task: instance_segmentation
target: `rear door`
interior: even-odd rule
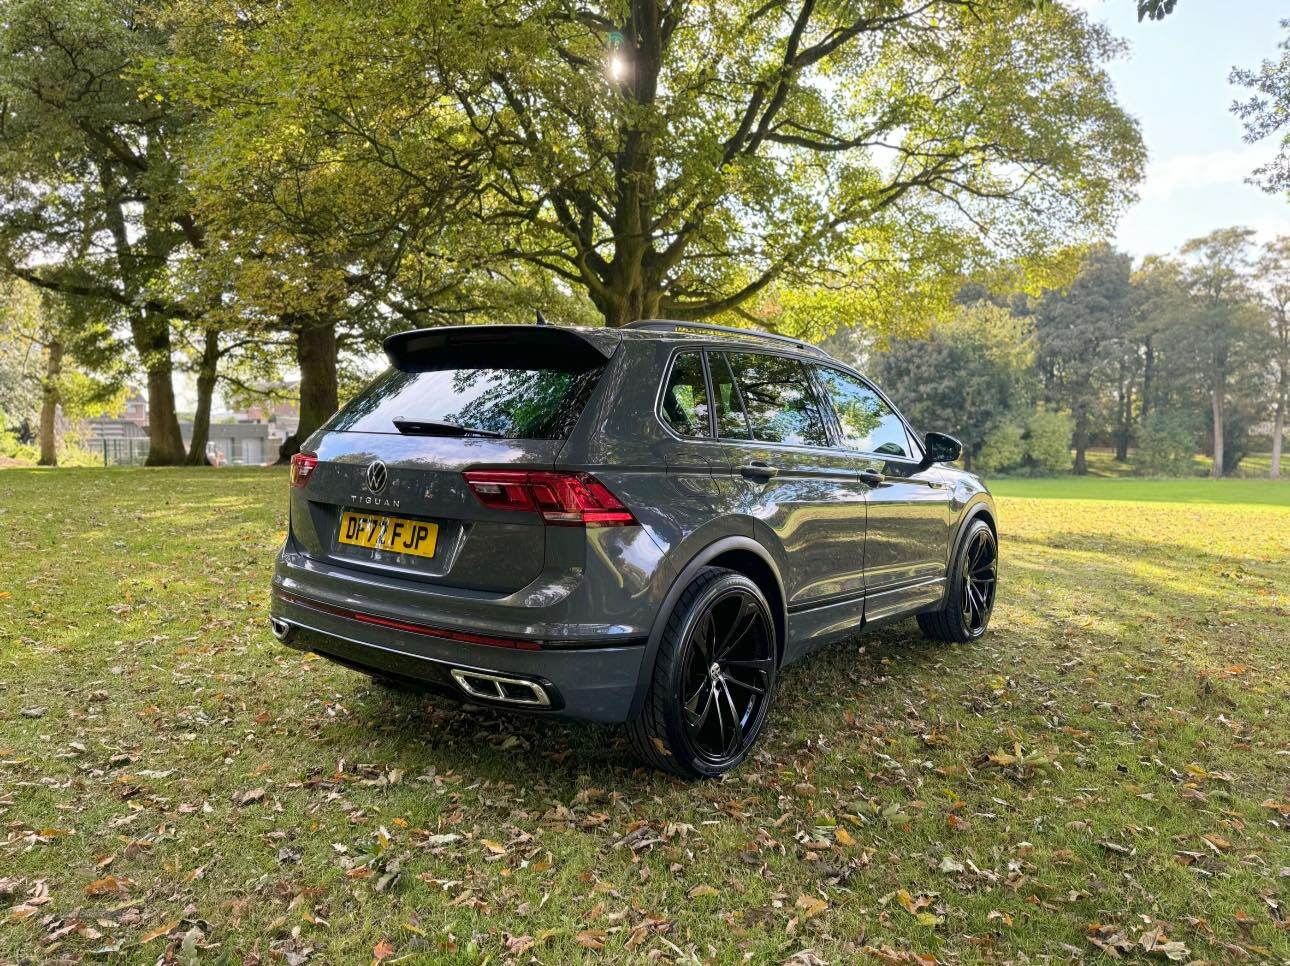
[[[845,605],[858,605],[863,589],[863,553],[865,541],[865,491],[847,465],[849,457],[836,451],[824,410],[805,363],[792,356],[753,351],[709,351],[716,421],[725,445],[720,450],[724,468],[741,491],[745,512],[771,530],[783,554],[781,568],[790,616],[828,607],[833,611],[819,619],[840,626],[854,626],[859,616],[845,613]],[[789,645],[794,650],[823,628],[815,618],[793,618],[796,638]]]
[[[390,353],[396,363],[329,421],[310,442],[319,460],[305,488],[293,492],[291,529],[294,540],[306,554],[327,563],[368,570],[390,576],[489,592],[511,592],[537,579],[547,562],[546,529],[537,514],[486,507],[468,488],[462,474],[472,468],[549,469],[599,381],[607,352],[569,330],[525,328],[490,341],[488,334],[518,326],[438,330],[436,339]]]
[[[950,492],[936,467],[921,468],[922,449],[889,403],[867,381],[833,366],[818,365],[815,373],[836,417],[843,447],[848,451],[850,465],[868,479],[868,534],[864,558],[867,620],[874,620],[941,599],[948,552]]]

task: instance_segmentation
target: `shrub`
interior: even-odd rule
[[[974,469],[983,474],[991,474],[1009,471],[1020,466],[1025,457],[1025,449],[1023,441],[1023,428],[1014,422],[1005,422],[996,426],[986,435],[981,448],[974,461]]]
[[[1158,412],[1151,414],[1142,421],[1137,434],[1136,464],[1137,472],[1144,475],[1179,476],[1191,475],[1193,468],[1193,458],[1196,451],[1198,430],[1192,415],[1175,412]]]
[[[1074,425],[1074,421],[1069,415],[1040,407],[1033,411],[1027,419],[1024,438],[1025,462],[1030,471],[1038,475],[1054,474],[1069,471],[1071,467],[1071,454],[1070,449]]]

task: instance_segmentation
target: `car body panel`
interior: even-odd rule
[[[464,667],[542,677],[560,700],[541,712],[600,721],[628,721],[644,700],[657,647],[674,603],[704,565],[734,556],[760,561],[784,640],[780,642],[785,664],[870,624],[941,606],[947,563],[966,521],[981,512],[993,519],[993,502],[979,478],[951,466],[921,464],[847,450],[835,437],[829,446],[793,446],[735,439],[682,438],[663,421],[659,407],[663,380],[678,352],[728,352],[733,340],[656,332],[560,329],[587,338],[605,362],[603,371],[567,439],[539,440],[425,437],[319,430],[303,447],[319,456],[318,468],[304,490],[291,490],[291,529],[275,569],[272,616],[299,645],[374,673],[442,680],[444,668]],[[476,467],[525,467],[592,474],[631,510],[639,526],[546,527],[535,515],[488,509],[477,502],[460,474]],[[429,562],[367,558],[335,549],[335,521],[346,506],[440,521],[444,555]],[[295,598],[405,622],[540,643],[539,651],[474,645],[360,623],[293,603]],[[739,339],[737,351],[779,354],[847,369],[821,354]],[[363,490],[364,472],[378,458],[389,468],[389,483],[380,495]],[[779,470],[770,478],[749,477],[740,469],[760,461]]]

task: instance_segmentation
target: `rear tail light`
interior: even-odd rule
[[[312,475],[318,463],[317,455],[298,453],[292,456],[290,463],[290,486],[295,487],[304,487]]]
[[[464,478],[481,504],[496,509],[538,512],[546,523],[554,525],[595,527],[600,526],[634,525],[638,522],[620,500],[591,474],[582,473],[494,470],[465,471]]]

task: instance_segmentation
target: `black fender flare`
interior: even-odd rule
[[[678,599],[703,567],[722,554],[734,550],[752,552],[766,564],[777,584],[779,595],[780,621],[786,635],[788,625],[783,582],[779,569],[766,549],[751,537],[730,534],[707,545],[688,562],[673,581],[658,610],[646,642],[636,686],[627,716],[629,721],[636,717],[643,706],[654,669],[654,662],[664,633]]]

